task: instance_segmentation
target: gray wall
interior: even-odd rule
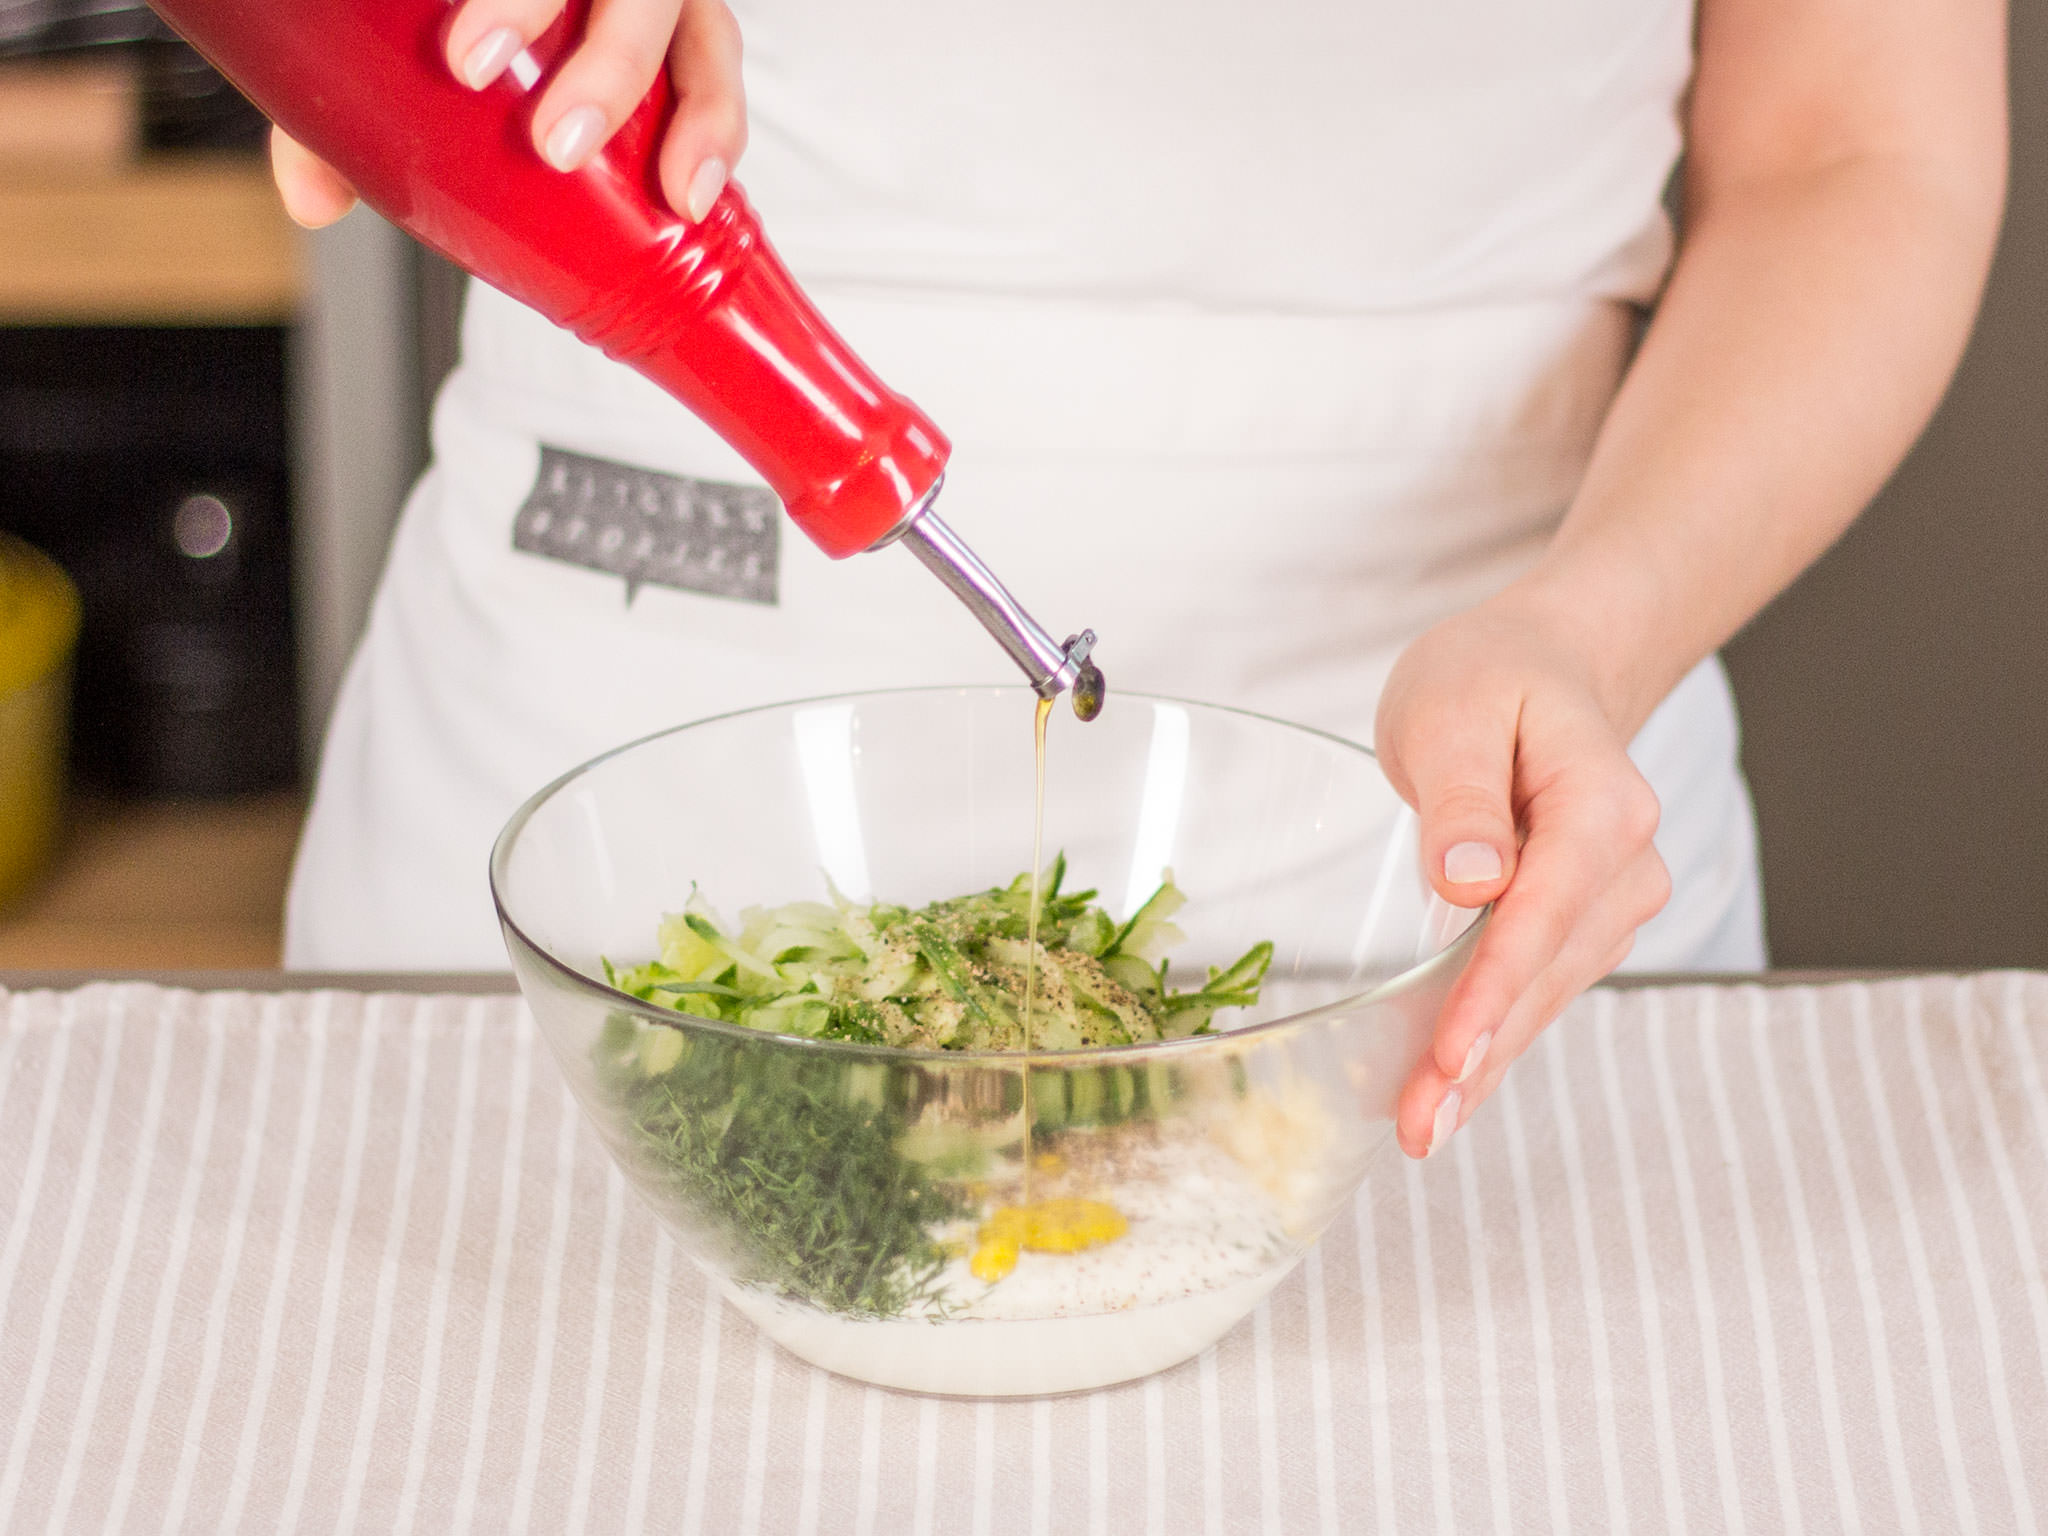
[[[302,320],[294,337],[296,598],[301,666],[303,761],[311,776],[337,688],[365,623],[399,512],[428,454],[428,413],[441,384],[456,358],[464,276],[369,210],[360,206],[336,224],[305,236],[310,284]]]
[[[310,777],[336,691],[368,612],[395,520],[424,455],[422,392],[415,343],[420,317],[412,243],[401,232],[360,206],[340,222],[304,237],[309,281],[306,301],[293,339],[295,604],[299,646],[303,761]]]
[[[1773,962],[1779,965],[2048,966],[2048,8],[2013,6],[2013,171],[2008,217],[1978,330],[1953,389],[1925,437],[1863,520],[1836,549],[1738,638],[1727,654],[1745,719],[1745,754],[1760,817]]]

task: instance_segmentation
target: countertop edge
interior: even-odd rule
[[[337,991],[418,995],[514,995],[518,990],[511,972],[334,972],[262,970],[0,970],[0,991],[71,990],[96,983],[135,982],[199,991],[282,992]]]
[[[518,990],[511,972],[330,972],[267,970],[0,970],[0,991],[68,990],[103,982],[137,982],[199,991],[278,992],[337,991],[418,995],[513,995]],[[1746,973],[1637,973],[1610,977],[1600,985],[1620,990],[1676,986],[1784,986],[1891,980],[1919,976],[1978,974],[1973,968],[1788,969]]]

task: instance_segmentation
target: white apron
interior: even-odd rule
[[[744,10],[753,138],[743,175],[773,238],[830,319],[889,383],[915,398],[955,439],[942,512],[1052,632],[1094,627],[1111,687],[1241,704],[1369,742],[1378,691],[1401,646],[1427,626],[1496,590],[1535,560],[1575,487],[1670,248],[1658,197],[1677,145],[1674,104],[1688,71],[1689,6],[1582,0],[1537,17],[1490,0],[1415,9],[1297,0],[1255,13],[1223,0],[1061,0],[1025,13],[963,0],[780,0]],[[635,582],[548,549],[544,466],[577,465],[623,499],[690,482],[759,485],[743,463],[672,400],[499,294],[472,286],[461,358],[434,411],[434,462],[406,508],[371,619],[336,706],[290,895],[286,963],[332,969],[501,968],[485,863],[495,834],[524,796],[579,761],[665,725],[771,700],[882,686],[1016,680],[1012,666],[928,572],[901,550],[830,563],[784,524],[762,580]],[[1754,836],[1726,677],[1712,661],[1682,682],[1632,747],[1665,807],[1659,841],[1677,890],[1631,958],[1638,968],[1748,968],[1763,962]]]

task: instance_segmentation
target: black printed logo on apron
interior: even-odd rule
[[[513,525],[513,546],[518,550],[624,578],[629,603],[642,583],[771,606],[778,602],[780,503],[770,490],[668,475],[542,445],[538,476]]]

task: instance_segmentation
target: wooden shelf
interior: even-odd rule
[[[299,304],[304,284],[298,232],[282,211],[264,161],[247,157],[176,157],[153,159],[105,172],[0,170],[0,324],[272,324],[288,322]]]
[[[280,962],[283,898],[305,805],[295,794],[269,794],[206,802],[126,802],[83,798],[74,804],[67,843],[42,884],[0,915],[0,968],[63,969],[268,968]]]

